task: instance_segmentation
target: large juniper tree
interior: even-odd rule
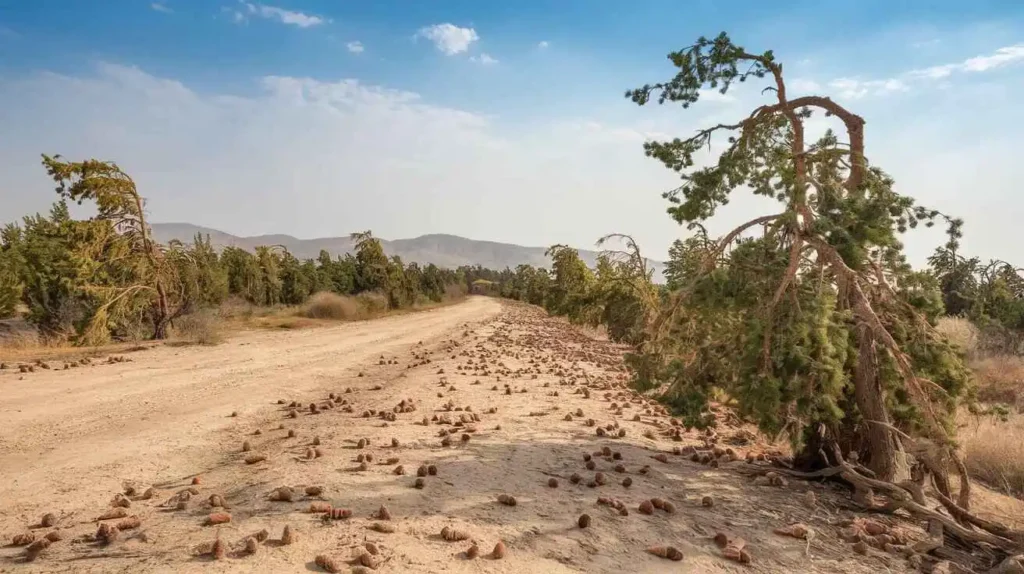
[[[737,82],[764,79],[770,100],[734,123],[710,126],[687,138],[645,144],[646,153],[681,174],[682,186],[667,194],[673,219],[696,229],[739,192],[776,199],[779,211],[749,220],[716,241],[690,241],[676,245],[678,264],[672,279],[676,289],[655,321],[639,360],[641,385],[662,387],[664,396],[696,424],[707,422],[707,403],[713,389],[721,390],[736,400],[740,410],[767,431],[791,435],[809,465],[830,464],[819,456],[823,446],[838,445],[844,453],[854,451],[879,478],[892,479],[904,469],[902,435],[926,437],[950,453],[951,414],[969,379],[954,350],[931,327],[939,301],[936,286],[912,271],[903,259],[899,234],[922,221],[929,225],[938,214],[893,191],[893,180],[866,159],[864,120],[828,97],[790,94],[781,67],[771,51],[751,54],[724,35],[703,39],[668,56],[678,71],[670,80],[626,92],[635,103],[675,103],[687,108],[699,101],[703,90],[729,91]],[[814,112],[837,118],[843,128],[809,142],[804,123]],[[717,145],[721,151],[705,168],[696,164],[699,152]]]

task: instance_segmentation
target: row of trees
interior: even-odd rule
[[[47,216],[38,214],[5,226],[0,233],[0,318],[13,316],[20,305],[27,309],[26,317],[46,338],[93,345],[114,339],[165,338],[175,318],[219,304],[232,295],[256,305],[300,305],[314,292],[328,291],[349,296],[370,291],[382,295],[391,309],[429,301],[437,302],[454,293],[460,293],[483,272],[478,268],[443,269],[433,265],[406,264],[397,256],[388,257],[369,231],[353,234],[354,253],[334,258],[323,250],[317,260],[301,261],[281,246],[261,246],[252,252],[229,246],[218,254],[208,237],[196,236],[191,244],[175,241],[163,246],[152,240],[145,218],[144,202],[130,177],[113,163],[96,161],[72,162],[44,155],[43,164],[56,183],[59,198]],[[93,203],[97,213],[90,219],[73,219],[69,212],[68,201]]]
[[[938,281],[945,310],[950,315],[966,317],[982,330],[983,335],[979,344],[984,352],[1012,354],[1024,352],[1024,270],[1002,260],[991,260],[984,264],[979,257],[966,257],[959,252],[962,223],[954,220],[950,226],[949,241],[937,249],[929,259],[929,268]]]

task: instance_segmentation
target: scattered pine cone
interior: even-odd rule
[[[141,521],[138,516],[131,516],[124,519],[117,523],[116,528],[121,531],[130,530],[135,529],[141,526]]]
[[[640,513],[647,515],[653,514],[654,507],[650,500],[645,500],[639,504],[639,508],[638,509]]]
[[[336,574],[342,572],[342,567],[340,562],[329,556],[325,555],[317,555],[314,560],[316,565],[328,573]]]
[[[679,561],[683,559],[683,555],[681,551],[671,546],[654,546],[648,548],[647,552],[659,557],[675,561]]]
[[[108,523],[101,523],[99,526],[94,536],[95,539],[102,544],[110,544],[117,540],[119,531],[116,527]]]
[[[28,562],[34,561],[41,553],[51,545],[51,541],[46,538],[41,538],[28,545],[25,552],[25,560]]]
[[[295,494],[291,488],[287,486],[283,486],[273,490],[269,497],[273,501],[289,502],[293,501]]]
[[[127,511],[123,508],[119,507],[117,508],[113,508],[105,512],[99,517],[96,519],[100,521],[124,518],[127,516]]]
[[[208,516],[204,524],[208,526],[212,525],[216,525],[228,523],[231,521],[231,514],[224,512],[216,512],[208,515]]]

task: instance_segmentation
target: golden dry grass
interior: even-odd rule
[[[215,309],[201,311],[175,319],[170,341],[125,341],[96,346],[77,346],[67,342],[44,341],[31,332],[0,337],[0,360],[14,364],[38,360],[51,361],[64,360],[71,361],[86,357],[98,357],[147,349],[164,344],[189,344],[214,345],[229,337],[232,333],[258,329],[276,330],[281,329],[291,330],[332,326],[340,321],[367,320],[379,317],[419,312],[455,304],[465,300],[466,295],[458,289],[452,289],[440,303],[431,301],[397,309],[388,310],[386,297],[376,293],[364,293],[354,297],[326,294],[357,303],[361,311],[354,316],[341,316],[337,318],[313,318],[306,315],[312,300],[301,306],[280,305],[268,307],[257,306],[234,296]]]
[[[207,345],[216,345],[224,340],[221,321],[210,312],[196,312],[179,318],[174,321],[172,338],[176,341],[192,344]]]
[[[328,292],[320,292],[311,296],[309,300],[302,308],[301,313],[306,317],[315,319],[354,320],[363,318],[368,314],[368,310],[355,298]]]
[[[941,317],[936,326],[936,330],[943,335],[952,343],[960,348],[967,357],[973,357],[977,354],[980,341],[980,333],[977,327],[966,318],[958,317]]]
[[[983,482],[995,490],[1016,497],[1024,497],[1024,415],[1012,412],[1005,422],[994,416],[965,416],[961,422],[960,439],[963,446],[964,463],[972,477]]]
[[[979,400],[983,402],[994,402],[1005,403],[1018,410],[1024,409],[1024,357],[1000,355],[988,357],[971,361],[970,366],[973,372]]]

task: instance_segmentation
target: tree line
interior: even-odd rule
[[[317,259],[300,260],[281,246],[259,246],[252,252],[232,246],[217,251],[207,236],[197,235],[190,244],[175,240],[164,246],[154,241],[146,219],[144,201],[131,178],[114,163],[94,160],[70,162],[58,157],[43,156],[43,165],[57,186],[58,199],[48,214],[29,215],[0,229],[0,318],[13,317],[20,306],[27,310],[25,317],[46,339],[92,346],[114,340],[166,337],[176,319],[236,297],[258,306],[301,305],[316,292],[330,292],[342,295],[378,294],[389,309],[442,300],[465,291],[485,271],[467,266],[452,270],[431,264],[405,263],[397,256],[386,256],[380,242],[369,231],[352,234],[354,253],[334,256],[322,250]],[[70,216],[69,202],[91,202],[97,215],[77,220]]]

